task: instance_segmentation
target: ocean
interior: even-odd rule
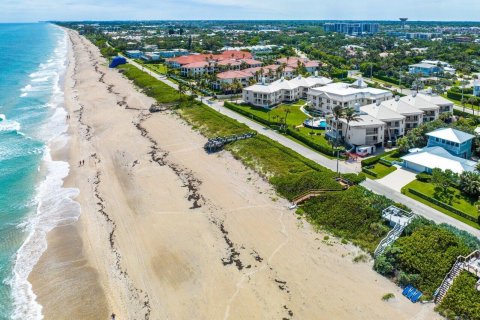
[[[77,219],[80,211],[79,205],[71,199],[78,194],[78,190],[62,188],[63,180],[68,174],[69,167],[67,162],[52,160],[51,151],[64,147],[68,141],[66,115],[64,107],[63,82],[67,64],[67,54],[68,44],[65,32],[59,27],[46,23],[35,23],[31,24],[0,24],[0,279],[0,319],[20,319],[25,320],[42,319],[41,307],[38,303],[28,280],[28,276],[41,255],[47,249],[46,234],[57,225],[71,223]]]

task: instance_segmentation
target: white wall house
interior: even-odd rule
[[[436,94],[430,93],[418,93],[417,95],[417,99],[421,99],[436,105],[439,106],[439,112],[440,114],[445,113],[452,113],[453,109],[454,103],[447,99],[440,96]]]
[[[348,144],[352,146],[376,146],[380,147],[383,146],[385,129],[386,125],[385,123],[365,113],[359,113],[357,121],[351,121],[348,125],[346,120],[342,118],[339,119],[338,128],[338,132],[335,119],[332,117],[327,118],[327,130],[326,134],[334,140],[337,135],[342,138]]]
[[[405,116],[405,133],[412,129],[417,127],[423,123],[423,111],[420,110],[406,102],[401,100],[398,96],[393,99],[388,100],[381,103],[381,105],[401,115]]]
[[[365,106],[360,108],[361,112],[366,113],[375,118],[385,123],[385,132],[384,137],[385,141],[395,141],[401,137],[405,134],[405,121],[406,117],[384,106],[382,106],[380,100],[379,102]]]
[[[269,84],[263,83],[253,85],[243,89],[243,101],[255,106],[266,108],[270,108],[282,102],[291,102],[302,98],[306,98],[306,95],[309,89],[325,85],[332,82],[330,79],[322,77],[312,77],[304,78],[300,76],[290,80],[280,79]]]
[[[439,118],[440,111],[440,107],[430,101],[426,100],[414,93],[414,94],[410,95],[400,98],[400,101],[404,102],[422,111],[423,111],[423,122],[429,122],[435,120]]]
[[[314,108],[326,114],[331,114],[333,109],[335,106],[350,107],[354,108],[357,103],[362,106],[390,99],[393,95],[390,91],[386,90],[368,87],[360,80],[353,84],[341,83],[332,83],[322,87],[314,88],[308,91],[307,98]]]

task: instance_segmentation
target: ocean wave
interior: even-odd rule
[[[5,115],[4,114],[0,114],[0,132],[6,132],[15,131],[19,132],[21,128],[20,122],[19,124],[18,122],[11,120],[7,120]]]
[[[50,153],[50,147],[64,145],[67,138],[65,133],[68,128],[65,118],[66,112],[63,107],[64,96],[60,81],[66,69],[68,43],[66,33],[62,30],[59,34],[55,51],[45,63],[41,63],[36,71],[30,75],[30,83],[22,89],[23,94],[41,90],[50,92],[50,100],[43,105],[54,110],[49,119],[38,131],[39,138],[47,145],[41,167],[46,169],[46,176],[37,189],[37,195],[36,199],[37,207],[36,213],[19,226],[26,232],[27,238],[16,254],[13,273],[9,282],[11,288],[14,310],[10,318],[17,320],[34,320],[43,319],[42,307],[36,300],[36,296],[32,289],[32,285],[28,281],[28,277],[43,253],[47,248],[47,233],[57,226],[70,224],[77,220],[80,214],[80,205],[73,200],[78,194],[80,190],[73,188],[63,188],[63,182],[69,171],[69,163],[61,161],[52,161]],[[48,76],[50,78],[44,82],[33,80]],[[36,85],[46,83],[48,87]]]
[[[12,277],[9,282],[12,289],[12,294],[14,302],[14,311],[12,315],[12,319],[17,320],[32,320],[43,319],[42,312],[42,308],[36,301],[36,296],[32,290],[32,286],[28,281],[28,277],[31,272],[43,253],[47,248],[47,241],[46,237],[47,233],[57,226],[70,224],[76,221],[80,214],[80,205],[72,199],[78,196],[80,190],[73,188],[63,188],[63,180],[68,175],[69,169],[69,163],[61,161],[52,161],[49,150],[46,150],[44,161],[48,175],[38,188],[37,197],[37,213],[20,225],[19,225],[28,235],[24,243],[17,252]]]

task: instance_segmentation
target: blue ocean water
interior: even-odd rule
[[[50,150],[65,145],[67,127],[63,105],[63,77],[66,69],[68,44],[65,32],[57,26],[45,23],[33,24],[0,24],[0,280],[0,319],[42,319],[41,306],[36,303],[34,294],[28,281],[28,275],[46,247],[46,233],[60,223],[67,223],[79,213],[78,206],[70,199],[76,195],[76,190],[62,188],[63,179],[68,173],[68,165],[65,161],[51,161]]]

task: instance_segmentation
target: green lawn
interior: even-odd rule
[[[307,115],[300,110],[300,107],[304,105],[306,101],[300,100],[298,102],[291,104],[283,104],[278,106],[271,110],[244,105],[236,105],[240,108],[247,112],[267,120],[274,122],[282,122],[285,118],[287,110],[291,112],[287,115],[287,124],[295,126],[302,124],[308,117]]]
[[[373,168],[370,168],[367,170],[375,172],[377,175],[376,177],[368,174],[369,173],[365,173],[372,179],[380,179],[395,171],[397,169],[395,166],[391,166],[389,167],[381,163],[376,163]]]
[[[459,216],[454,213],[431,202],[417,196],[409,192],[408,189],[411,188],[434,198],[440,201],[445,202],[445,201],[438,197],[435,192],[435,186],[431,183],[416,180],[406,185],[406,186],[402,189],[403,193],[412,198],[429,206],[450,216],[454,218],[478,229],[480,227],[478,224]],[[454,188],[450,188],[450,191],[454,194],[452,203],[448,204],[457,209],[475,218],[479,216],[478,210],[474,204],[476,199],[472,199],[462,194],[460,190]]]
[[[283,122],[286,115],[286,110],[290,111],[287,116],[287,125],[305,138],[319,145],[329,148],[331,148],[331,145],[325,136],[325,130],[314,130],[303,127],[295,128],[303,123],[309,117],[299,109],[306,103],[302,100],[299,101],[291,104],[283,104],[271,110],[245,105],[235,105],[239,108],[251,114],[271,122]],[[300,141],[292,137],[292,139],[298,142]]]
[[[151,69],[156,72],[162,74],[166,74],[167,72],[167,67],[163,64],[145,64],[143,65],[150,69]]]

